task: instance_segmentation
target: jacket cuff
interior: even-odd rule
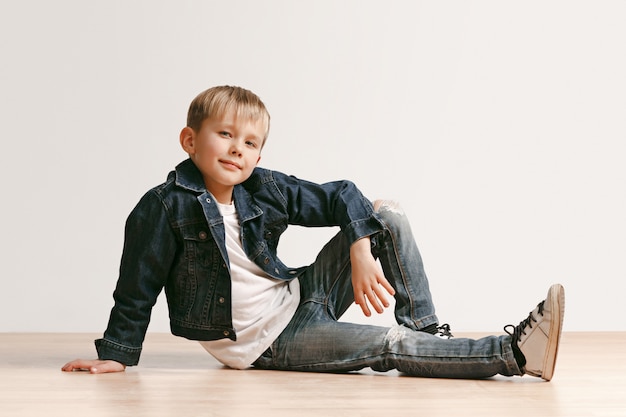
[[[97,339],[95,342],[96,349],[100,360],[113,360],[121,363],[127,366],[133,366],[138,364],[142,348],[140,347],[130,347],[105,339]]]
[[[366,219],[354,221],[348,225],[348,226],[344,231],[351,245],[357,240],[363,237],[372,235],[383,230],[384,229],[381,223],[373,216]]]

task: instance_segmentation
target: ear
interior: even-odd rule
[[[259,155],[256,163],[258,166],[258,164],[261,159],[261,155]]]
[[[180,134],[180,142],[181,146],[185,152],[191,155],[195,154],[195,140],[194,142],[195,137],[195,133],[193,129],[187,126],[183,128]]]

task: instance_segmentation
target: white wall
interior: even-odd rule
[[[624,299],[626,232],[625,154],[626,124],[626,3],[619,1],[334,1],[127,1],[37,0],[18,2],[0,1],[0,81],[2,201],[0,331],[58,332],[102,331],[106,324],[121,251],[123,224],[129,211],[148,188],[163,181],[168,171],[185,156],[176,141],[190,101],[198,92],[216,84],[237,84],[253,90],[263,98],[272,113],[272,130],[261,165],[317,181],[346,178],[356,181],[368,196],[398,199],[408,213],[425,260],[440,318],[459,330],[500,331],[503,324],[520,322],[544,295],[550,282],[565,283],[568,300],[565,330],[626,330]],[[332,231],[290,231],[280,252],[291,265],[309,262]],[[160,299],[150,331],[168,331],[164,299]],[[347,319],[387,325],[393,320],[390,314],[368,320],[351,310]]]

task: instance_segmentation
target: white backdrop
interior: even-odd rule
[[[319,182],[343,178],[354,180],[368,196],[398,199],[406,209],[422,252],[440,317],[458,331],[501,331],[503,324],[520,322],[542,297],[551,282],[563,282],[567,297],[565,330],[625,330],[626,170],[624,162],[626,131],[626,2],[618,1],[328,1],[166,1],[0,0],[0,80],[2,201],[0,331],[64,332],[104,330],[112,302],[126,216],[147,189],[164,181],[168,171],[186,156],[177,144],[189,102],[200,91],[217,84],[238,84],[259,93],[272,114],[272,130],[260,165]],[[280,252],[293,267],[313,260],[317,249],[335,230],[290,230]],[[149,330],[169,331],[164,298],[159,299]],[[392,324],[391,312],[367,320],[353,309],[345,319],[378,324]]]

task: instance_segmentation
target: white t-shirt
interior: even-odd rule
[[[203,347],[219,361],[229,367],[239,369],[247,368],[264,352],[286,327],[298,307],[300,296],[299,283],[297,279],[288,282],[272,278],[246,256],[241,243],[238,216],[234,205],[226,205],[217,203],[224,220],[226,239],[226,246],[230,263],[233,326],[236,332],[237,340],[224,339],[200,342]]]

